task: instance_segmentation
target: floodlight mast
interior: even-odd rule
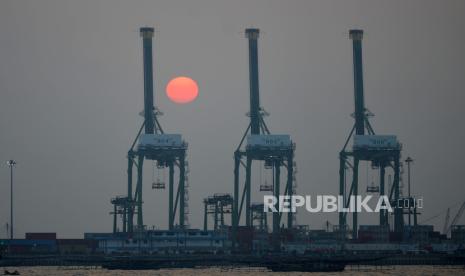
[[[14,237],[14,229],[13,225],[14,225],[13,206],[13,168],[15,167],[16,163],[16,161],[12,159],[11,159],[7,161],[7,164],[10,168],[10,239],[13,239]]]

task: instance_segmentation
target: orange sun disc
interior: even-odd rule
[[[188,77],[177,77],[170,80],[166,87],[166,91],[168,98],[172,101],[176,103],[183,104],[191,102],[197,98],[198,94],[198,86],[196,82],[192,79]]]

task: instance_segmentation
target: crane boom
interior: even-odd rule
[[[448,234],[451,230],[452,226],[456,224],[460,219],[465,209],[465,201],[464,201],[459,209],[457,213],[452,220],[452,221],[449,226],[448,224],[447,231],[444,233]]]
[[[464,201],[461,206],[458,212],[454,218],[453,219],[451,225],[451,227],[456,224],[461,217],[465,209],[465,201]]]

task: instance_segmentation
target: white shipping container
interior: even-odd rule
[[[139,148],[150,147],[182,147],[183,145],[182,136],[179,134],[141,134],[139,140]]]
[[[388,148],[397,148],[399,145],[397,139],[395,135],[354,135],[353,146],[353,148],[383,149]]]
[[[275,148],[290,147],[291,145],[291,140],[289,135],[249,135],[247,138],[247,146],[256,147],[268,147]]]

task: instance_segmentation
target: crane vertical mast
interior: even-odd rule
[[[144,27],[140,29],[140,34],[143,40],[143,55],[144,77],[144,108],[145,130],[145,134],[154,134],[154,112],[153,114],[154,106],[153,83],[153,74],[152,47],[152,39],[154,35],[154,29],[149,27]]]
[[[355,113],[355,131],[356,135],[365,135],[365,121],[364,90],[363,79],[362,50],[362,46],[363,30],[350,30],[349,35],[353,42],[353,62],[354,84]]]
[[[250,92],[250,116],[251,134],[260,134],[260,112],[259,89],[258,66],[258,45],[259,29],[246,29],[246,37],[248,38],[249,48],[249,70]]]

